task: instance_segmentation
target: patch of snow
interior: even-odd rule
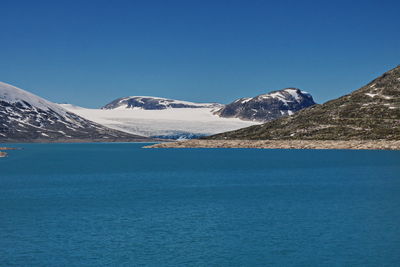
[[[373,98],[374,97],[378,95],[378,94],[365,93],[365,95],[366,95]]]
[[[69,104],[57,104],[68,110],[69,109],[81,109],[81,107],[75,105]]]
[[[251,98],[246,98],[242,100],[241,103],[243,104],[248,102],[253,99]]]
[[[279,99],[280,101],[284,103],[284,105],[288,106],[288,102],[289,102],[281,93],[277,92],[275,93],[271,93],[270,95],[271,97]]]
[[[295,99],[297,100],[295,101],[300,101],[300,97],[299,94],[298,94],[296,89],[292,89],[291,88],[283,90],[287,92]]]

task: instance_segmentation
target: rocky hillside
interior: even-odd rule
[[[4,143],[9,142],[45,142],[60,141],[64,142],[73,141],[143,141],[148,140],[147,138],[122,132],[105,127],[83,118],[66,110],[57,104],[53,103],[28,92],[5,83],[0,83],[0,142]]]
[[[285,116],[291,115],[300,110],[315,104],[311,95],[296,88],[287,88],[285,89],[271,92],[267,94],[263,94],[252,98],[241,98],[225,106],[216,112],[214,113],[222,117],[229,118],[239,118],[244,120],[259,121],[264,122],[276,119]]]
[[[161,110],[171,108],[213,108],[222,106],[221,104],[213,103],[196,103],[185,101],[176,100],[157,97],[141,96],[132,96],[130,97],[126,97],[117,99],[102,107],[102,109],[114,109],[121,108],[128,109],[139,108],[145,110]]]
[[[295,139],[336,140],[374,140],[378,139],[395,140],[400,140],[400,65],[382,75],[365,86],[347,95],[320,105],[315,105],[311,107],[300,111],[292,116],[278,119],[264,124],[241,129],[236,131],[228,132],[208,137],[210,139]]]

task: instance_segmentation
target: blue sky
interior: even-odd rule
[[[0,81],[10,83],[56,102],[66,102],[89,107],[101,106],[116,98],[131,95],[152,95],[194,101],[214,101],[226,103],[240,97],[251,96],[287,87],[297,87],[310,92],[319,103],[338,97],[360,87],[384,72],[400,64],[400,1],[225,1],[221,0],[207,1],[154,1],[150,0],[134,1],[39,1],[0,0]]]

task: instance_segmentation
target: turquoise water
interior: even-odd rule
[[[400,151],[327,151],[220,149],[147,150],[139,148],[144,144],[30,144],[17,146],[25,149],[9,152],[9,157],[0,160],[0,266],[400,266]]]

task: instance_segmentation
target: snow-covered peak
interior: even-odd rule
[[[295,112],[299,110],[315,104],[311,95],[306,92],[296,88],[284,88],[286,89],[271,92],[266,94],[262,94],[252,98],[241,98],[227,105],[216,112],[220,116],[229,118],[234,117],[247,120],[262,121],[267,121],[278,118],[282,116],[292,115]]]
[[[131,96],[129,97],[119,98],[104,106],[102,109],[134,109],[155,110],[159,110],[173,108],[208,108],[221,107],[221,104],[213,103],[197,103],[186,101],[176,100],[158,97],[146,96]]]
[[[89,141],[111,141],[148,140],[147,138],[111,129],[95,123],[66,110],[59,104],[53,103],[31,93],[8,84],[0,82],[0,142],[4,142],[63,141],[76,140]],[[72,105],[65,105],[68,107]]]
[[[287,88],[283,90],[283,91],[288,93],[292,95],[291,96],[297,100],[300,100],[300,96],[304,95],[311,96],[308,92],[300,90],[301,89],[293,88]]]
[[[279,100],[283,102],[294,101],[300,101],[304,97],[311,97],[311,96],[308,92],[300,90],[301,89],[295,88],[286,88],[281,90],[275,91],[257,96],[256,98],[262,99],[269,98],[274,98]]]
[[[67,111],[61,107],[57,104],[53,103],[31,93],[11,85],[6,83],[0,82],[0,101],[8,102],[12,104],[19,103],[24,106],[31,106],[45,111],[52,110],[61,115],[64,115]]]

